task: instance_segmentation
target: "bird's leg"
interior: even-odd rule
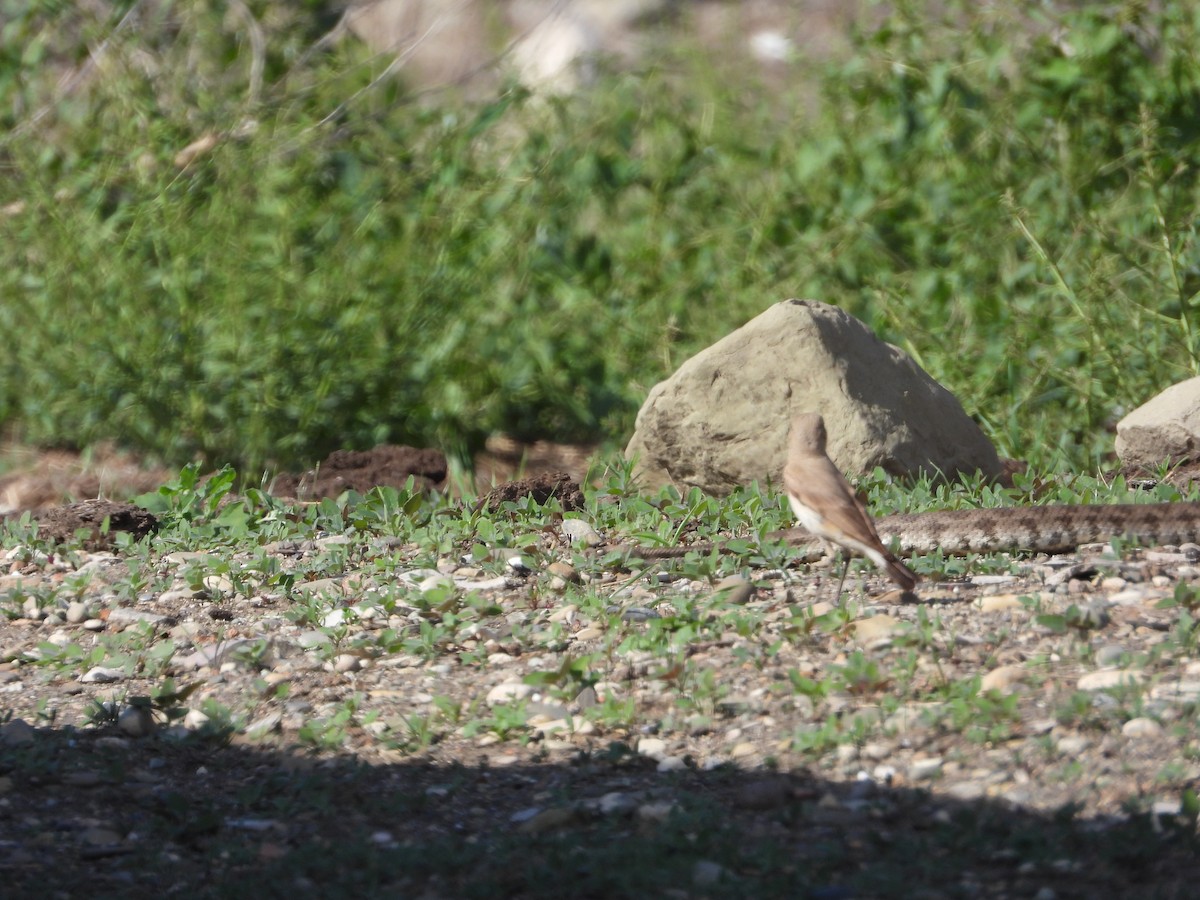
[[[850,559],[850,554],[844,551],[838,551],[843,563],[842,569],[835,595],[835,602],[840,608],[842,605],[842,592],[848,571]]]

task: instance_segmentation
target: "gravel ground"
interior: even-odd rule
[[[840,602],[831,568],[764,569],[713,558],[646,567],[581,547],[601,540],[581,518],[545,525],[520,552],[425,546],[365,530],[201,551],[178,551],[177,535],[161,535],[113,550],[51,550],[9,540],[0,581],[0,710],[11,711],[0,729],[0,871],[11,896],[717,897],[1007,897],[1192,896],[1200,869],[1194,856],[1200,667],[1192,618],[1200,548],[1083,548],[1074,556],[946,561],[947,581],[923,584],[914,603],[856,564]]]

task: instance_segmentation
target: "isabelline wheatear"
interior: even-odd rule
[[[789,502],[800,524],[816,536],[867,557],[904,590],[912,590],[919,579],[881,542],[870,516],[844,477],[826,453],[826,433],[823,417],[814,413],[805,413],[794,418],[789,437],[788,454],[783,479]]]

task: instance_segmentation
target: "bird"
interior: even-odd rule
[[[883,544],[865,507],[826,452],[826,429],[822,415],[804,412],[793,419],[789,436],[787,461],[783,473],[783,481],[789,503],[800,524],[820,538],[861,554],[869,559],[905,591],[912,591],[918,580],[918,576],[909,569]]]

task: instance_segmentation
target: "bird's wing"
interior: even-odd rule
[[[808,457],[801,463],[790,463],[784,468],[783,478],[786,489],[806,506],[820,510],[829,526],[836,531],[861,538],[868,534],[879,547],[883,547],[870,516],[863,505],[854,494],[844,476],[828,458]]]

